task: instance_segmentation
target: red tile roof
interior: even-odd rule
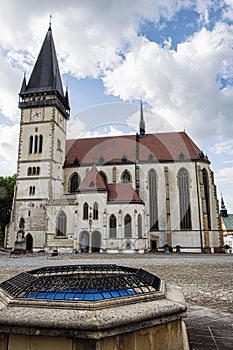
[[[78,187],[78,191],[96,191],[101,190],[108,191],[108,202],[126,202],[128,203],[137,202],[143,203],[139,195],[133,188],[130,183],[110,184],[106,185],[102,177],[98,171],[96,167],[93,167]]]
[[[82,165],[89,164],[95,164],[111,162],[121,162],[123,157],[129,161],[135,162],[136,158],[136,135],[127,135],[125,136],[113,136],[67,140],[66,147],[66,166],[72,165],[76,158]],[[169,132],[165,133],[148,134],[143,138],[139,139],[138,147],[139,161],[148,161],[152,156],[155,160],[162,161],[169,161],[178,160],[183,156],[187,159],[200,159],[201,151],[185,132]],[[207,157],[203,157],[204,160],[208,161]]]
[[[142,200],[139,195],[132,187],[129,183],[120,183],[118,184],[108,184],[107,187],[109,191],[108,196],[108,202],[128,202],[126,203],[133,202],[138,202],[143,203]]]
[[[78,188],[79,191],[88,190],[106,190],[107,192],[107,188],[105,183],[102,177],[96,168],[97,167],[93,167],[81,183]]]

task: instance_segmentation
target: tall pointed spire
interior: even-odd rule
[[[51,27],[51,23],[50,25],[45,38],[30,78],[27,87],[27,93],[34,92],[34,93],[41,92],[51,92],[55,90],[64,98],[64,94],[60,74],[58,64],[57,57],[54,44]]]
[[[53,39],[52,31],[51,26],[51,16],[48,30],[43,43],[37,59],[31,74],[28,84],[26,84],[26,79],[24,78],[21,89],[19,94],[21,98],[23,98],[31,94],[42,94],[46,93],[51,94],[55,94],[62,103],[65,112],[67,117],[69,117],[69,110],[70,112],[69,102],[67,97],[64,93],[58,63],[57,56]]]
[[[143,115],[143,109],[142,100],[140,100],[140,126],[139,124],[140,137],[145,137],[145,123]]]

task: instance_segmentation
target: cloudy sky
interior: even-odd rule
[[[147,132],[180,131],[185,130],[209,158],[215,174],[218,196],[223,193],[227,208],[233,213],[233,27],[233,0],[65,0],[48,1],[20,0],[9,0],[0,2],[0,136],[0,176],[11,175],[16,172],[16,166],[20,111],[17,106],[19,92],[24,72],[28,79],[47,31],[51,13],[53,34],[64,86],[68,86],[71,106],[71,119],[69,123],[68,137],[75,138],[82,136],[135,132],[138,124],[139,112],[139,99],[143,99]]]

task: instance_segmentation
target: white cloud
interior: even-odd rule
[[[85,131],[86,129],[86,125],[79,119],[74,117],[70,119],[67,124],[67,138],[70,139],[76,139],[82,135]]]
[[[19,72],[19,71],[11,66],[5,57],[0,57],[0,64],[1,68],[0,73],[0,80],[2,88],[1,87],[0,102],[0,112],[10,119],[16,119],[19,114],[17,106],[18,102],[17,95],[18,94],[12,93],[20,89],[19,88],[20,84],[23,77]]]
[[[233,0],[225,0],[225,4],[226,6],[223,11],[223,18],[227,19],[228,20],[233,21]]]
[[[17,172],[16,171],[17,162],[18,146],[19,124],[16,124],[12,126],[9,126],[0,124],[0,162],[1,166],[0,171],[0,176],[5,176],[12,175]]]
[[[231,140],[229,140],[227,141],[215,144],[214,147],[213,146],[211,150],[216,154],[219,155],[233,155],[233,141]]]
[[[32,64],[37,56],[49,22],[49,13],[53,15],[52,24],[56,46],[60,62],[61,69],[63,73],[67,72],[78,78],[87,76],[94,77],[105,75],[109,70],[114,72],[117,67],[123,63],[125,55],[135,55],[145,43],[140,34],[140,26],[148,20],[159,27],[161,18],[168,20],[174,17],[181,8],[193,8],[204,18],[212,2],[205,0],[194,1],[190,0],[159,0],[155,1],[145,0],[142,7],[141,0],[114,0],[110,1],[102,0],[80,0],[76,3],[72,0],[50,2],[43,0],[39,2],[10,0],[1,4],[0,41],[4,52],[3,57],[7,54],[8,64],[14,65],[18,69],[14,86],[6,86],[5,79],[1,80],[6,87],[6,93],[14,98],[20,89],[19,76],[21,80],[25,70],[28,77],[32,67]],[[169,78],[160,76],[161,89],[166,88]],[[0,106],[3,106],[3,114],[7,108],[4,97],[0,96]],[[164,38],[165,47],[170,47],[172,38]],[[10,111],[5,112],[13,117],[13,103]],[[135,91],[135,96],[141,91]],[[27,9],[27,14],[25,17],[25,9]],[[109,85],[109,90],[114,91]],[[4,69],[7,73],[10,69]]]
[[[231,122],[233,105],[232,92],[229,87],[227,94],[219,88],[216,78],[221,76],[226,66],[232,67],[233,26],[218,23],[212,31],[202,30],[178,45],[177,50],[168,50],[153,42],[143,39],[138,50],[129,52],[124,62],[112,71],[108,71],[103,80],[107,91],[115,95],[119,95],[124,100],[131,99],[140,96],[154,107],[158,113],[168,120],[169,124],[175,125],[175,129],[182,129],[186,127],[193,135],[205,138],[214,134],[219,135],[233,133],[233,126]],[[232,68],[227,71],[233,79]],[[227,131],[224,125],[228,125]]]

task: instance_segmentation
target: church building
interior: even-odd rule
[[[64,94],[52,33],[50,25],[28,83],[24,77],[19,96],[19,105],[21,116],[16,184],[11,219],[6,231],[5,246],[12,249],[18,238],[18,232],[22,230],[27,251],[35,251],[56,249],[61,252],[90,253],[142,253],[168,250],[188,252],[221,252],[223,247],[223,239],[214,179],[209,160],[185,132],[147,133],[141,104],[139,115],[139,131],[134,135],[112,136],[72,139],[67,139],[66,132],[70,117],[68,90]]]

